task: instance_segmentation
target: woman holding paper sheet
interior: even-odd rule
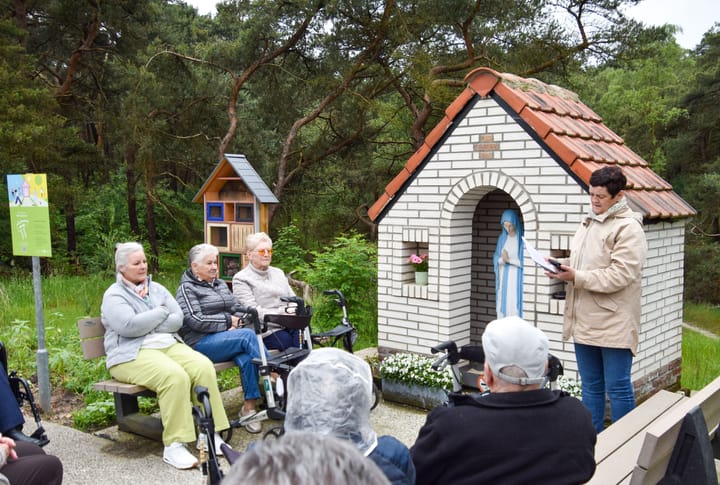
[[[635,402],[631,374],[632,359],[637,350],[640,329],[642,268],[646,257],[647,245],[641,215],[629,209],[623,190],[627,182],[622,170],[616,166],[608,166],[593,172],[588,183],[592,210],[585,216],[572,241],[569,264],[561,266],[561,272],[555,273],[546,272],[547,276],[568,282],[564,318],[563,340],[573,338],[582,388],[582,401],[590,410],[597,433],[603,430],[607,394],[610,401],[611,418],[613,422],[634,408]]]
[[[523,243],[522,238],[523,232],[521,218],[515,210],[505,210],[501,217],[501,233],[498,239],[493,259],[496,278],[496,310],[498,318],[514,315],[522,317],[523,264]]]

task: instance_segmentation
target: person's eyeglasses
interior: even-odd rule
[[[273,254],[273,250],[271,249],[260,249],[255,251],[257,253],[264,256],[270,256]]]

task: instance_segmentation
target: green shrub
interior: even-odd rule
[[[303,274],[303,279],[311,285],[314,291],[313,301],[314,313],[312,324],[314,330],[326,330],[334,327],[341,321],[342,313],[339,307],[330,299],[322,296],[322,290],[338,289],[345,295],[349,318],[358,330],[357,349],[376,345],[377,339],[377,251],[375,245],[366,241],[364,236],[354,233],[347,236],[338,237],[332,245],[313,253],[314,260]]]
[[[72,413],[73,426],[84,431],[108,426],[114,422],[116,418],[114,403],[112,400],[104,400],[89,403],[84,407]]]
[[[296,271],[301,272],[307,265],[304,258],[306,251],[301,247],[299,229],[295,226],[291,224],[280,229],[277,236],[273,241],[273,266],[279,267],[287,274]]]

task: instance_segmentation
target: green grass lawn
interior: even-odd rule
[[[708,331],[720,336],[720,307],[708,304],[691,304],[689,303],[684,306],[684,320],[694,326]]]
[[[681,386],[688,389],[697,390],[703,387],[720,375],[720,339],[709,338],[697,332],[687,329],[683,329],[682,354],[682,367]]]

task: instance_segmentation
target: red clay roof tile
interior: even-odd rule
[[[431,148],[437,143],[445,132],[447,128],[451,126],[452,120],[445,116],[426,137],[424,141],[424,144]]]
[[[448,120],[453,120],[474,96],[474,92],[470,89],[466,87],[461,93],[448,107],[445,111]]]
[[[473,93],[483,96],[493,95],[518,114],[544,143],[549,150],[558,158],[582,181],[587,185],[592,172],[608,164],[616,164],[622,167],[628,179],[627,196],[632,206],[649,220],[683,218],[695,214],[695,210],[673,191],[671,185],[652,171],[647,162],[625,145],[624,140],[604,125],[601,118],[591,109],[580,101],[575,93],[560,87],[546,84],[536,79],[524,78],[509,73],[499,73],[489,68],[477,68],[464,77],[468,86],[445,111],[446,115],[430,133],[421,148],[409,159],[404,168],[388,185],[385,192],[368,211],[370,218],[375,221],[404,187],[415,171],[419,170],[433,148],[463,109],[473,99]]]

